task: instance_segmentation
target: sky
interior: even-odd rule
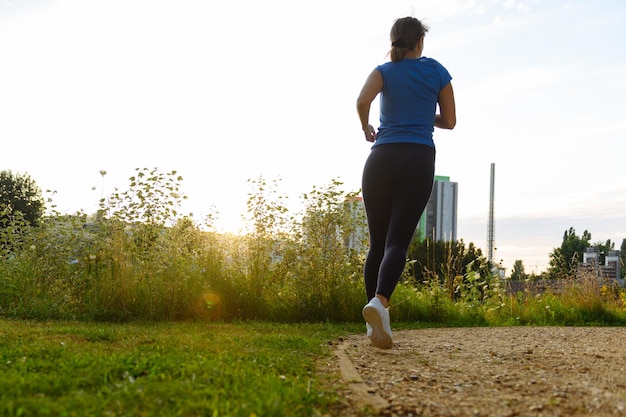
[[[95,212],[101,197],[126,188],[136,168],[157,168],[161,172],[175,170],[183,177],[182,191],[188,197],[184,209],[199,219],[216,212],[218,231],[240,231],[252,180],[278,181],[277,193],[287,196],[296,211],[302,194],[339,180],[344,191],[360,191],[362,167],[372,145],[364,141],[355,105],[361,86],[375,66],[388,60],[389,32],[395,18],[413,15],[430,26],[423,55],[439,60],[451,73],[457,108],[457,127],[451,131],[435,130],[437,152],[436,173],[458,183],[458,239],[477,245],[486,255],[491,163],[495,163],[495,258],[509,273],[516,259],[522,260],[526,273],[545,271],[553,248],[560,247],[564,232],[573,226],[578,236],[589,230],[593,242],[613,241],[617,250],[626,236],[626,47],[626,3],[621,0],[464,0],[344,0],[340,1],[226,0],[0,0],[0,169],[29,174],[64,213]],[[378,127],[378,101],[374,101],[370,122]]]

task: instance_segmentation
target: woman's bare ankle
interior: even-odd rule
[[[381,302],[384,308],[387,308],[388,306],[388,300],[385,296],[378,294],[376,294],[376,298],[378,298]]]

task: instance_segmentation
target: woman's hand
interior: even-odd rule
[[[374,142],[376,139],[376,133],[375,128],[371,125],[366,126],[368,127],[363,127],[363,133],[364,131],[366,141],[370,142]]]

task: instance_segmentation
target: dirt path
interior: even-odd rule
[[[352,416],[488,416],[492,417],[527,416],[607,416],[626,415],[626,328],[525,327],[506,328],[464,328],[399,331],[394,333],[395,347],[388,351],[372,348],[365,334],[352,336],[342,340],[335,346],[336,360],[333,365],[340,369],[343,377],[342,392],[346,399],[342,409],[337,411],[337,415]]]

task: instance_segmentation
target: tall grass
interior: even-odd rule
[[[289,213],[284,196],[278,195],[278,182],[269,183],[262,178],[251,182],[247,215],[248,229],[244,235],[223,235],[212,231],[211,224],[197,224],[177,210],[183,197],[179,192],[180,177],[174,172],[162,174],[154,170],[139,170],[130,180],[129,190],[102,200],[100,210],[95,215],[50,213],[39,226],[31,226],[17,217],[0,229],[0,316],[11,318],[96,320],[105,321],[154,320],[266,320],[288,322],[361,321],[360,312],[365,300],[362,273],[367,245],[364,214],[358,210],[354,194],[342,191],[340,182],[335,180],[302,196],[303,213]],[[440,323],[451,325],[603,324],[622,325],[626,320],[623,289],[609,286],[594,276],[559,278],[559,286],[538,291],[531,281],[523,291],[512,294],[500,278],[491,274],[481,258],[459,273],[458,260],[465,254],[456,252],[445,261],[431,259],[428,264],[441,265],[432,271],[425,268],[419,282],[411,269],[418,264],[409,260],[406,272],[391,301],[391,312],[393,321]]]
[[[626,325],[626,299],[624,290],[616,286],[614,282],[608,281],[587,271],[581,273],[576,277],[564,277],[552,282],[550,286],[539,291],[534,290],[531,284],[525,291],[509,295],[506,305],[491,320],[508,324],[536,325]]]

